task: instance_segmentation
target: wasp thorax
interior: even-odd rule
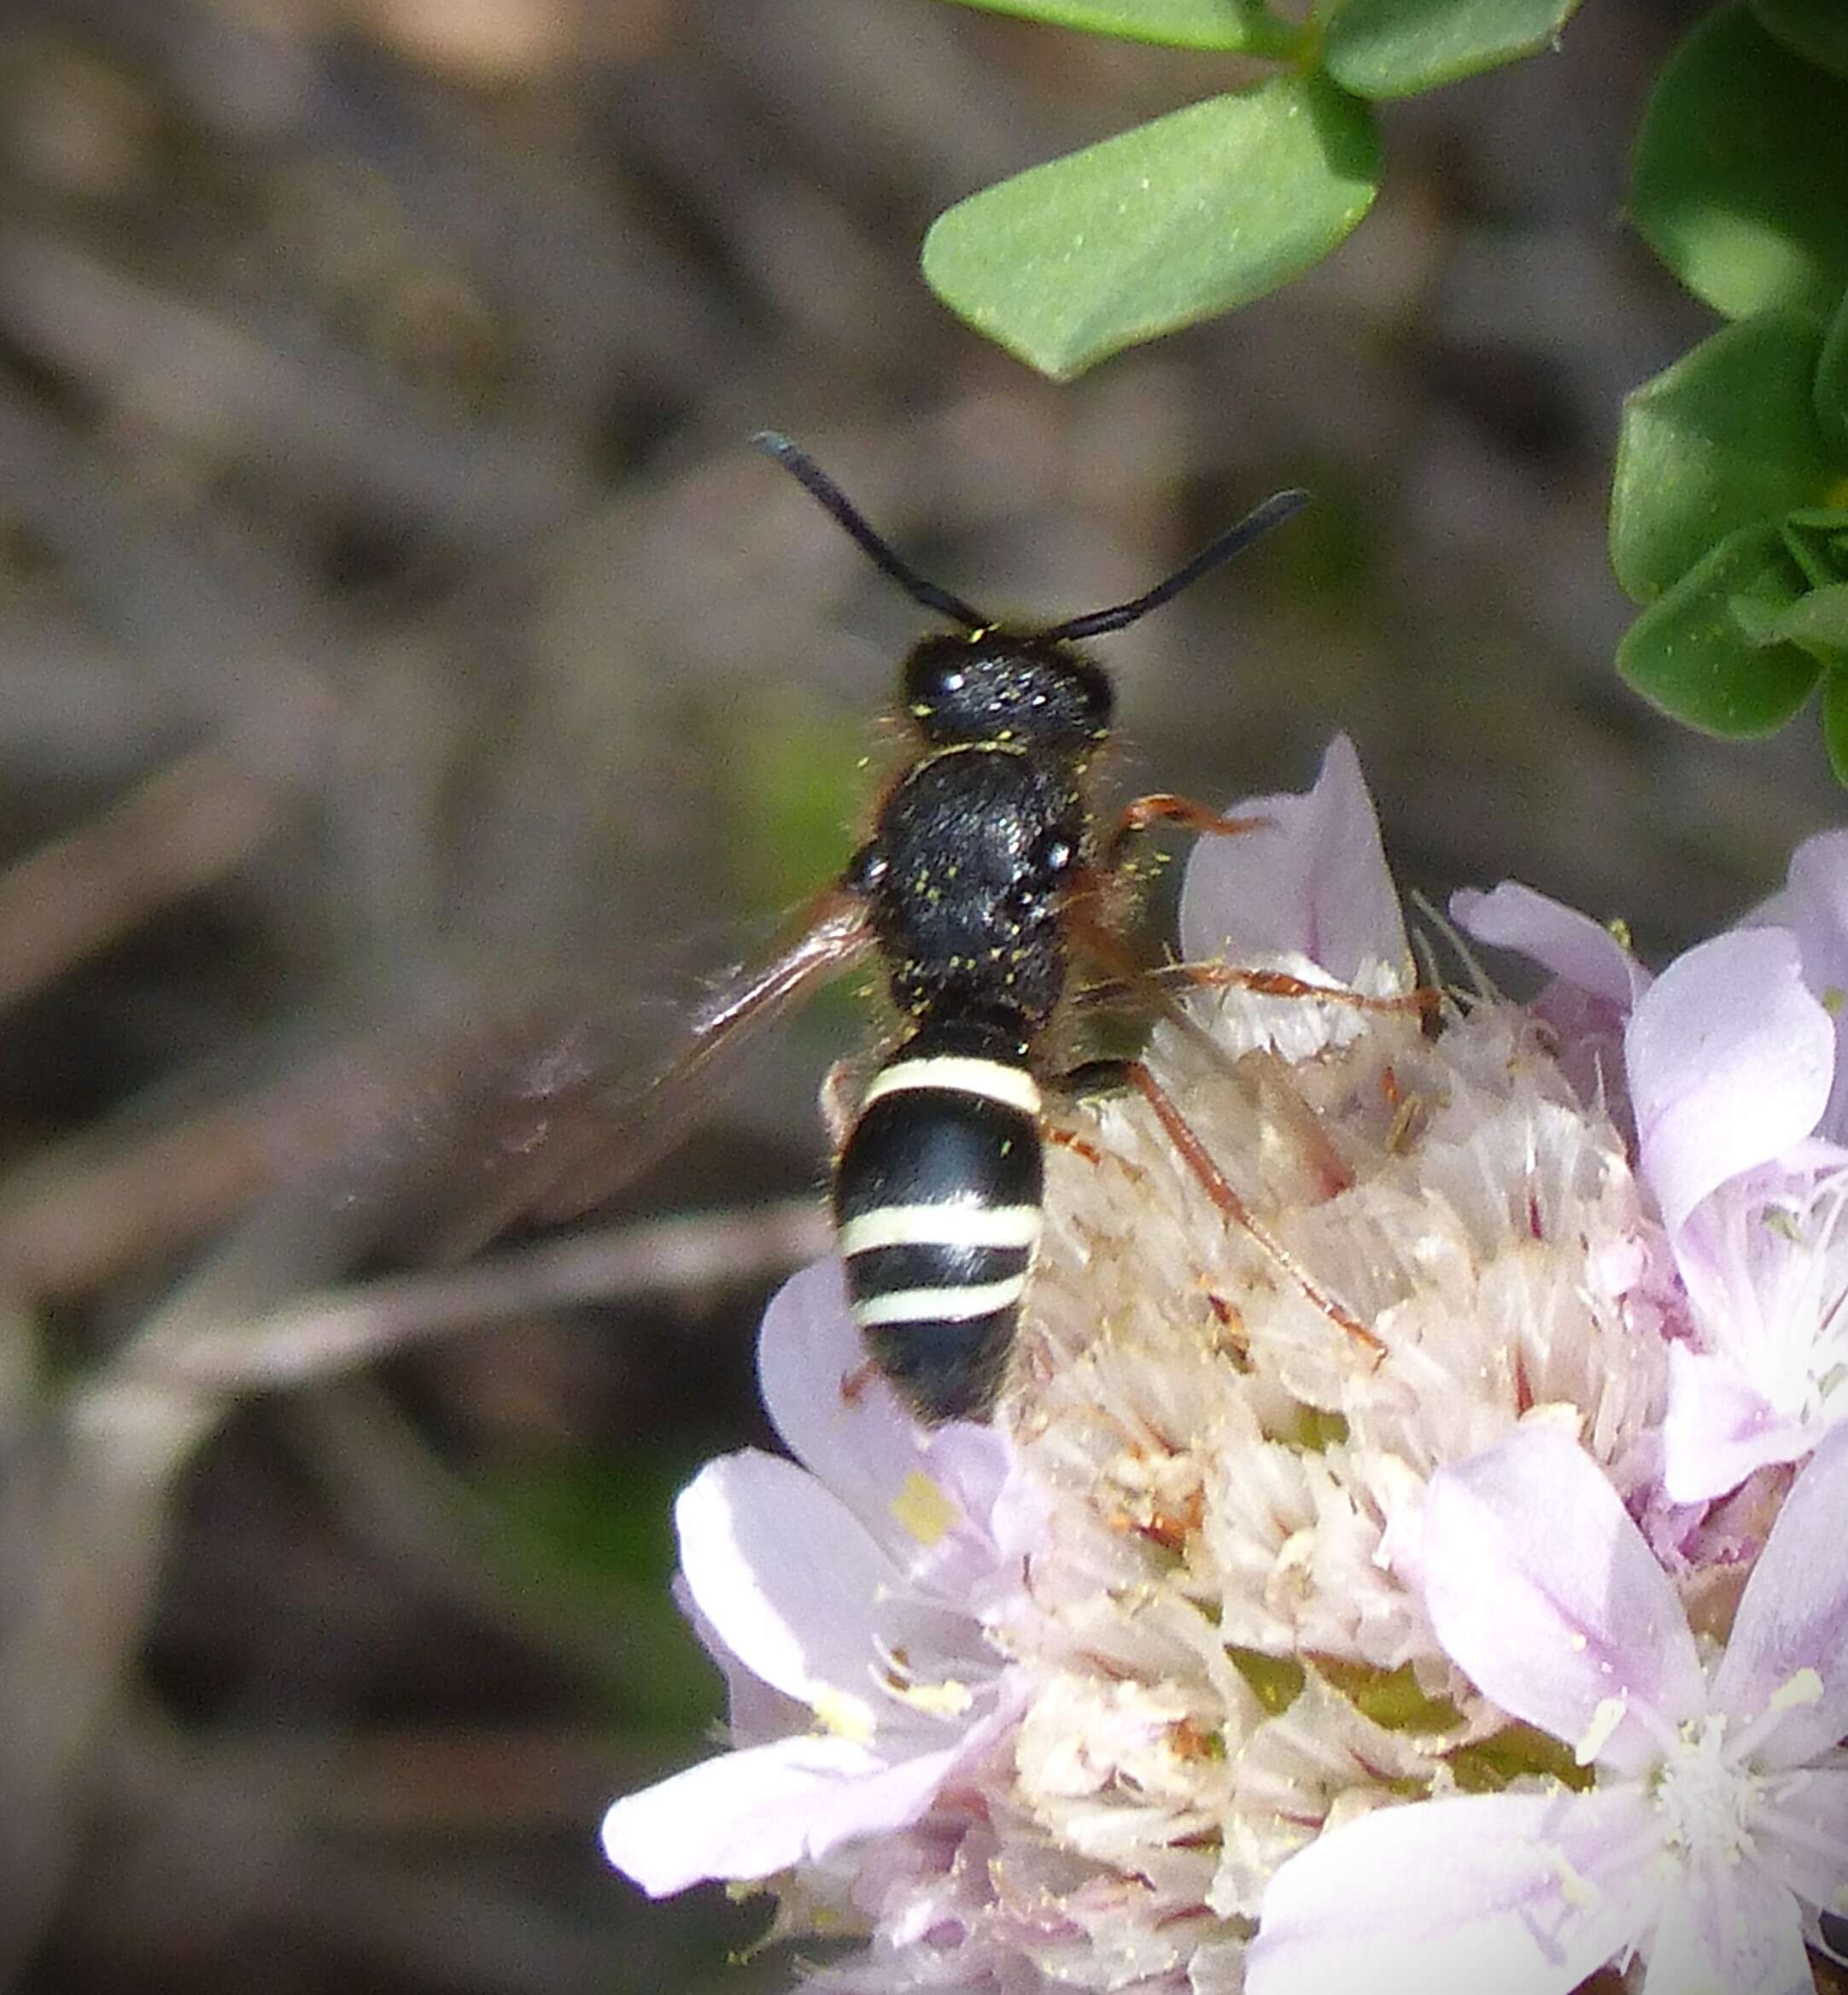
[[[1072,645],[1035,635],[991,630],[972,635],[945,634],[927,637],[912,650],[904,669],[906,708],[928,741],[941,746],[970,743],[1017,745],[1026,751],[1083,756],[1102,741],[1110,724],[1113,700],[1108,680],[1101,667]]]

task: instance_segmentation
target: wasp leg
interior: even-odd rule
[[[1107,1010],[1146,1003],[1148,986],[1171,993],[1196,989],[1242,988],[1259,995],[1316,1000],[1377,1013],[1435,1012],[1443,1003],[1443,992],[1426,986],[1397,996],[1376,996],[1300,979],[1282,972],[1241,968],[1217,962],[1177,962],[1137,971],[1133,976],[1114,977],[1084,987],[1073,999],[1080,1010]]]
[[[1332,1296],[1254,1214],[1222,1172],[1201,1139],[1147,1065],[1137,1059],[1089,1061],[1058,1079],[1060,1090],[1079,1097],[1132,1089],[1147,1101],[1172,1144],[1215,1206],[1282,1271],[1316,1310],[1345,1334],[1379,1356],[1386,1348],[1377,1335]]]
[[[1236,1060],[1205,1026],[1179,1003],[1173,992],[1137,962],[1132,951],[1119,935],[1079,906],[1066,910],[1067,928],[1075,945],[1123,980],[1148,992],[1156,1010],[1203,1055],[1241,1087],[1252,1087],[1261,1073],[1277,1115],[1288,1122],[1307,1166],[1313,1173],[1325,1198],[1350,1187],[1353,1173],[1274,1057],[1253,1052]]]
[[[1219,963],[1166,965],[1162,970],[1132,973],[1178,986],[1242,987],[1259,995],[1311,998],[1348,1004],[1355,1009],[1390,1012],[1412,1010],[1429,1014],[1442,1003],[1442,993],[1424,987],[1400,997],[1376,997],[1342,989],[1329,988],[1281,972],[1238,968]],[[1205,835],[1234,835],[1275,826],[1275,820],[1262,815],[1228,816],[1196,800],[1172,793],[1155,792],[1132,800],[1123,810],[1103,849],[1098,873],[1099,885],[1123,869],[1132,841],[1157,825],[1170,825]]]
[[[1197,801],[1171,793],[1157,793],[1134,799],[1124,808],[1103,851],[1105,870],[1114,870],[1123,863],[1128,846],[1138,837],[1157,825],[1170,825],[1196,833],[1213,835],[1235,835],[1273,825],[1275,821],[1264,816],[1230,816]]]

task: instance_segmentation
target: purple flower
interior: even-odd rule
[[[1664,1424],[1664,1485],[1671,1500],[1687,1503],[1721,1495],[1762,1466],[1801,1460],[1848,1407],[1848,1230],[1841,1222],[1848,1190],[1848,1153],[1812,1137],[1833,1084],[1833,1025],[1803,983],[1797,945],[1783,929],[1758,927],[1715,939],[1671,966],[1633,1020],[1629,1040],[1645,1173],[1657,1191],[1687,1298],[1693,1343],[1672,1347],[1669,1406]]]
[[[750,1449],[707,1465],[675,1506],[684,1587],[697,1627],[728,1678],[734,1749],[613,1805],[602,1824],[610,1861],[658,1897],[705,1879],[757,1879],[920,1821],[944,1787],[989,1751],[1015,1718],[1006,1666],[984,1635],[984,1617],[1015,1600],[1034,1524],[1001,1434],[965,1425],[919,1430],[881,1379],[868,1374],[832,1261],[794,1277],[767,1311],[760,1336],[759,1376],[769,1414],[802,1465]]]
[[[1675,1593],[1604,1475],[1562,1432],[1533,1422],[1494,1448],[1432,1478],[1423,1536],[1427,1612],[1448,1655],[1497,1705],[1570,1745],[1597,1783],[1388,1806],[1323,1836],[1285,1864],[1270,1884],[1248,1966],[1248,1995],[1494,1988],[1499,1995],[1563,1995],[1604,1963],[1646,1958],[1644,1995],[1790,1995],[1811,1989],[1803,1914],[1848,1911],[1848,1764],[1833,1748],[1848,1728],[1848,1435],[1832,1432],[1792,1488],[1744,1593],[1724,1653],[1708,1676]]]
[[[1612,938],[1584,918],[1512,885],[1454,900],[1457,916],[1480,939],[1523,951],[1554,970],[1558,981],[1538,1005],[1566,1041],[1563,1061],[1583,1081],[1588,1048],[1601,1091],[1629,1112],[1640,1173],[1654,1194],[1681,1294],[1666,1326],[1671,1333],[1670,1396],[1662,1430],[1664,1490],[1673,1503],[1702,1503],[1737,1487],[1759,1467],[1801,1460],[1848,1408],[1848,1151],[1825,1139],[1833,1094],[1841,1094],[1836,1027],[1824,1001],[1848,960],[1848,840],[1834,834],[1804,845],[1792,862],[1789,889],[1751,926],[1697,945],[1651,984]],[[1766,924],[1769,913],[1787,916],[1791,927]]]
[[[1257,1225],[1236,1224],[1133,1093],[1056,1108],[1044,1231],[1014,1371],[991,1430],[918,1430],[864,1363],[831,1265],[792,1282],[763,1325],[764,1395],[796,1461],[749,1452],[711,1465],[680,1501],[683,1598],[730,1686],[732,1749],[610,1810],[611,1858],[655,1893],[704,1878],[776,1879],[777,1936],[858,1936],[861,1945],[806,1978],[817,1995],[1109,1995],[1565,1993],[1605,1963],[1647,1963],[1641,1995],[1796,1995],[1811,1986],[1803,1949],[1848,1908],[1848,1111],[1833,1016],[1848,977],[1848,835],[1804,847],[1777,903],[1650,979],[1616,933],[1520,887],[1457,900],[1458,920],[1483,940],[1523,949],[1554,974],[1532,1007],[1482,992],[1430,1030],[1407,1005],[1412,965],[1371,806],[1349,744],[1335,740],[1310,793],[1246,800],[1260,828],[1200,843],[1182,897],[1184,954],[1328,988],[1322,1001],[1236,974],[1184,994],[1197,1033],[1156,1028],[1144,1057]],[[1538,1729],[1576,1753],[1585,1785],[1543,1777],[1560,1759]],[[1723,1655],[1704,1635],[1722,1624],[1756,1555]]]

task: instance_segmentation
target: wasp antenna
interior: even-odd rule
[[[804,486],[880,570],[921,606],[946,617],[972,632],[984,629],[992,622],[961,599],[921,576],[879,535],[837,485],[799,446],[781,433],[765,430],[751,437],[751,446],[776,461]]]
[[[1077,617],[1036,635],[1055,641],[1079,641],[1121,629],[1171,600],[1202,576],[1232,558],[1266,532],[1286,521],[1310,503],[1310,494],[1300,489],[1290,489],[1273,494],[1225,531],[1164,581],[1132,600]]]

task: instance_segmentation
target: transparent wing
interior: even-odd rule
[[[758,1034],[863,957],[873,940],[863,900],[837,887],[810,904],[793,939],[774,954],[740,972],[705,999],[690,1021],[688,1041],[679,1056],[643,1083],[593,1087],[581,1097],[586,1126],[575,1145],[563,1129],[555,1132],[558,1152],[542,1174],[544,1190],[505,1217],[554,1224],[576,1216],[608,1198],[681,1142],[728,1082],[737,1060]]]
[[[407,1081],[402,1074],[371,1134],[365,1179],[376,1190],[353,1195],[381,1208],[375,1234],[395,1254],[463,1255],[515,1226],[560,1224],[603,1204],[677,1146],[710,1111],[744,1053],[766,1029],[867,954],[873,939],[863,899],[837,886],[810,903],[782,945],[716,987],[685,1021],[679,1051],[650,1070],[635,1071],[632,1046],[606,1020],[583,1008],[542,1006],[459,1031]]]

